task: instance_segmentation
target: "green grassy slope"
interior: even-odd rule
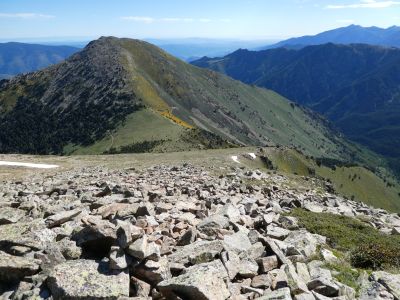
[[[388,174],[375,173],[361,166],[353,165],[330,167],[317,163],[316,160],[306,156],[294,150],[290,149],[283,150],[274,148],[266,148],[266,156],[272,161],[273,165],[278,171],[286,173],[296,174],[300,176],[314,176],[313,173],[317,176],[331,181],[336,192],[348,198],[391,211],[400,211],[400,187],[397,181]]]
[[[223,75],[193,66],[177,59],[151,44],[136,40],[105,37],[91,43],[82,51],[65,62],[37,73],[28,74],[3,83],[0,88],[0,151],[6,153],[15,152],[49,154],[99,154],[109,150],[113,152],[142,151],[159,152],[221,147],[229,147],[227,140],[236,145],[282,145],[294,147],[314,157],[326,157],[345,160],[376,161],[378,157],[366,152],[361,155],[355,146],[345,141],[319,116],[290,102],[275,92],[247,85]]]

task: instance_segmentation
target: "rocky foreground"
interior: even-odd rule
[[[131,169],[113,170],[91,167],[61,173],[55,176],[34,176],[21,182],[2,182],[0,192],[0,299],[222,299],[298,299],[400,299],[400,276],[382,272],[374,272],[362,279],[362,288],[358,296],[352,288],[337,281],[323,264],[338,259],[326,247],[326,238],[309,232],[299,227],[296,219],[286,215],[292,208],[299,207],[316,212],[327,212],[352,216],[369,215],[371,225],[388,234],[398,234],[400,230],[400,217],[381,210],[372,209],[362,204],[346,200],[326,192],[322,194],[312,190],[303,192],[281,188],[286,177],[237,169],[226,175],[215,176],[198,167],[184,165],[178,167],[160,166],[141,171]],[[274,184],[262,184],[264,177]]]

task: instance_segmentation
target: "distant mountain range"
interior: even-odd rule
[[[347,45],[323,44],[325,45],[309,46],[299,50],[293,50],[282,48],[254,52],[245,50],[240,50],[221,58],[204,58],[193,63],[194,65],[218,71],[249,84],[253,84],[273,90],[298,103],[309,107],[323,114],[333,121],[350,138],[367,146],[376,151],[389,157],[400,158],[400,49],[359,44]]]
[[[81,49],[68,46],[53,46],[30,44],[11,42],[9,43],[0,43],[0,78],[8,78],[15,75],[35,71],[60,62]]]
[[[400,27],[394,26],[385,29],[377,27],[364,27],[356,25],[352,25],[328,31],[312,36],[306,36],[288,39],[272,45],[269,45],[258,49],[261,50],[283,47],[294,48],[300,48],[309,45],[318,45],[327,43],[344,44],[351,44],[360,43],[374,45],[400,47]]]
[[[271,44],[277,41],[253,40],[240,40],[218,39],[192,38],[185,39],[147,39],[146,41],[151,43],[159,47],[174,56],[188,62],[198,59],[204,56],[211,56],[209,57],[222,56],[241,48],[250,49],[255,49],[265,45],[268,41]]]
[[[249,86],[217,73],[191,66],[148,43],[131,39],[102,38],[91,43],[83,50],[64,62],[35,73],[18,76],[8,81],[0,81],[0,152],[73,154],[96,153],[144,152],[157,152],[228,147],[239,145],[255,145],[278,144],[296,147],[309,155],[347,160],[353,159],[360,149],[342,139],[322,118],[307,109],[300,108],[274,92]]]

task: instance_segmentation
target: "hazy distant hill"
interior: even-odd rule
[[[214,72],[189,65],[148,43],[131,39],[102,38],[91,43],[83,50],[62,63],[38,72],[18,77],[0,83],[0,152],[49,153],[102,153],[106,151],[121,152],[177,151],[197,148],[215,148],[236,145],[254,145],[277,144],[294,146],[314,156],[344,159],[351,159],[358,150],[338,136],[319,116],[297,106],[274,92],[249,86]]]
[[[306,36],[285,40],[270,46],[266,46],[259,50],[283,47],[295,47],[297,48],[309,45],[316,45],[328,43],[345,44],[350,44],[359,43],[375,45],[400,47],[400,27],[394,26],[385,29],[377,27],[365,27],[354,25],[348,26],[328,31],[312,36]]]
[[[238,40],[216,39],[189,38],[187,39],[148,39],[147,41],[159,47],[174,56],[187,61],[192,61],[200,58],[204,56],[211,56],[209,57],[222,56],[228,54],[240,48],[253,49],[263,46],[267,43],[271,44],[276,41],[247,40]]]
[[[58,63],[80,50],[78,48],[67,46],[52,46],[11,42],[9,43],[0,43],[0,79],[23,73],[35,71],[46,67],[50,65]]]
[[[309,46],[299,50],[292,50],[281,48],[254,52],[243,50],[237,51],[225,57],[212,59],[206,58],[194,62],[195,65],[222,72],[246,83],[253,84],[274,90],[288,98],[301,104],[306,105],[322,113],[335,122],[338,127],[351,138],[368,146],[379,153],[392,157],[400,158],[400,49],[366,45],[344,45],[326,44],[315,46]]]

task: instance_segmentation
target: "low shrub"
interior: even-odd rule
[[[400,268],[400,236],[387,235],[356,218],[336,215],[327,213],[315,213],[306,211],[302,209],[293,209],[291,215],[298,218],[300,225],[312,233],[319,234],[327,237],[328,244],[334,249],[350,254],[350,262],[354,267],[374,270],[381,269],[385,269]]]

